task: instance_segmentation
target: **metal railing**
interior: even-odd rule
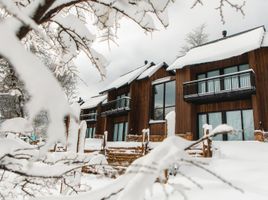
[[[249,69],[249,70],[242,71],[234,73],[227,74],[203,79],[186,82],[183,85],[183,89],[184,99],[196,98],[197,97],[213,95],[236,92],[237,91],[245,91],[254,90],[255,92],[255,74],[253,70]]]
[[[114,114],[130,110],[131,98],[126,96],[124,97],[122,97],[122,98],[110,101],[102,105],[102,115],[107,115]]]
[[[81,120],[90,121],[96,121],[97,119],[97,113],[81,113],[80,118]]]

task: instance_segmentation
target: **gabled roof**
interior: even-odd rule
[[[81,105],[81,109],[88,109],[97,107],[100,103],[104,102],[107,98],[107,95],[99,95],[97,96],[91,97],[91,98],[85,101],[85,103]]]
[[[268,36],[265,30],[264,26],[255,28],[233,35],[217,40],[201,45],[192,49],[183,56],[177,59],[168,69],[169,70],[179,69],[184,67],[190,65],[205,63],[221,60],[241,55],[243,54],[259,48],[268,46]]]
[[[161,62],[155,65],[153,65],[145,70],[145,71],[141,73],[137,79],[137,80],[141,80],[147,78],[149,78],[162,67],[168,68],[166,67],[168,67],[166,63],[165,62]]]
[[[162,67],[163,67],[167,68],[167,64],[163,62],[161,62],[156,65],[153,63],[148,63],[143,66],[129,72],[121,76],[109,85],[103,90],[99,93],[104,93],[114,89],[117,89],[123,86],[128,85],[134,81],[135,80],[140,80],[151,77],[156,71]]]

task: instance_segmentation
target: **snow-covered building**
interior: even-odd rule
[[[184,56],[177,59],[167,70],[176,70],[176,133],[183,135],[189,133],[195,140],[203,135],[202,125],[206,123],[210,124],[214,127],[220,124],[225,123],[232,126],[239,131],[237,135],[222,135],[215,138],[218,140],[254,140],[254,129],[262,128],[268,131],[268,46],[268,34],[263,26],[256,28],[222,38],[218,40],[207,43],[192,49]]]
[[[91,138],[98,137],[103,134],[104,130],[103,124],[104,119],[101,116],[101,108],[102,104],[106,102],[107,98],[107,95],[98,95],[100,96],[96,96],[92,97],[84,102],[81,106],[81,109],[80,120],[85,120],[87,124],[87,127],[86,138]]]
[[[97,114],[101,117],[101,121],[97,120],[97,124],[103,128],[98,130],[96,128],[96,135],[103,134],[104,131],[108,131],[108,140],[112,141],[141,140],[142,130],[145,129],[150,129],[151,136],[151,140],[157,141],[161,140],[165,137],[166,131],[165,117],[167,113],[175,109],[175,73],[172,71],[167,71],[167,64],[163,62],[158,64],[150,63],[146,61],[144,65],[121,76],[101,91],[101,94],[107,94],[107,102],[101,104],[101,112]],[[86,102],[82,107],[87,107]]]

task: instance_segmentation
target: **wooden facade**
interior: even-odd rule
[[[216,112],[251,109],[253,110],[254,122],[254,128],[258,129],[261,125],[264,130],[268,130],[268,96],[267,92],[268,86],[268,48],[261,48],[242,55],[218,61],[194,65],[187,66],[181,69],[177,69],[176,74],[176,134],[182,134],[191,133],[194,139],[198,139],[197,130],[197,114],[200,113]],[[208,102],[204,102],[196,100],[195,102],[187,102],[185,99],[185,92],[183,86],[183,84],[197,79],[198,74],[200,74],[214,70],[222,70],[228,67],[240,65],[243,64],[249,64],[249,66],[254,72],[255,83],[256,90],[249,95],[244,96],[240,95],[232,100],[223,95],[219,100]],[[241,91],[233,91],[233,93],[237,92]]]
[[[150,124],[152,108],[152,82],[155,80],[166,77],[171,77],[171,79],[175,79],[174,73],[166,71],[166,66],[159,69],[150,77],[143,79],[139,80],[135,80],[129,85],[124,86],[120,88],[108,91],[108,102],[115,100],[118,95],[127,94],[128,92],[130,99],[130,110],[125,112],[120,113],[116,113],[112,115],[106,116],[106,123],[105,130],[108,131],[108,140],[113,140],[114,124],[119,123],[127,122],[128,124],[127,134],[129,138],[134,135],[141,136],[143,129],[150,129],[150,134],[154,136],[151,137],[152,140],[161,140],[165,137],[160,136],[165,134],[165,122],[156,124]]]
[[[165,120],[152,121],[153,97],[153,87],[152,83],[156,80],[166,78],[168,81],[173,80],[175,81],[175,73],[166,70],[167,66],[164,62],[154,73],[141,79],[136,78],[129,84],[125,84],[120,87],[115,89],[113,88],[105,92],[107,95],[107,103],[101,103],[96,107],[90,109],[96,111],[97,115],[96,120],[91,120],[87,121],[88,128],[95,127],[95,137],[101,137],[106,130],[108,133],[108,141],[116,141],[114,133],[118,128],[124,129],[124,136],[119,140],[130,140],[141,141],[142,137],[142,129],[150,129],[151,140],[156,141],[161,141],[165,138],[166,130],[166,125]],[[89,111],[87,110],[83,110],[84,113]],[[151,67],[156,65],[152,64]],[[119,126],[121,127],[114,127]]]

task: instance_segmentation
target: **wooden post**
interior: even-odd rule
[[[212,151],[211,146],[212,142],[210,138],[207,138],[207,139],[203,141],[203,156],[206,157],[212,157]],[[209,129],[204,129],[204,134],[205,136],[209,134]]]
[[[108,131],[106,131],[104,132],[103,141],[103,146],[102,144],[103,148],[104,154],[106,157],[107,151],[106,153],[107,147],[107,143]]]

